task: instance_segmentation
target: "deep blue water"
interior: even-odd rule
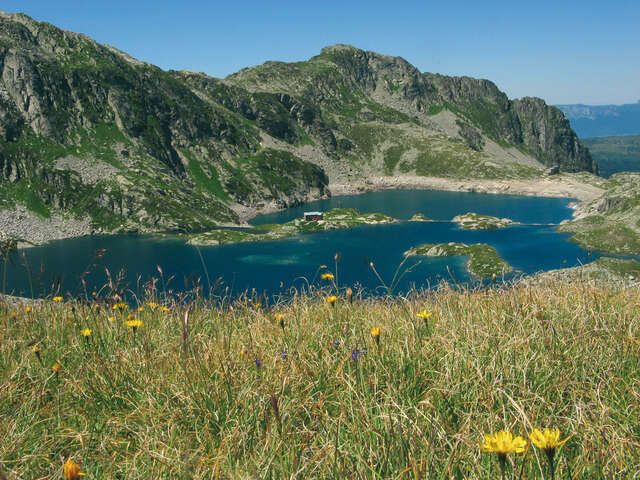
[[[399,219],[407,219],[416,213],[421,213],[434,220],[448,220],[461,213],[473,212],[500,217],[505,217],[523,223],[558,223],[564,219],[570,218],[572,211],[568,206],[571,200],[567,199],[474,193],[424,190],[389,190],[358,195],[342,196],[312,202],[282,211],[258,216],[250,222],[254,225],[285,222],[302,216],[303,212],[317,210],[324,211],[334,208],[346,207],[355,208],[363,212],[380,212]]]
[[[23,250],[31,275],[20,259],[8,272],[8,290],[17,294],[30,295],[30,276],[37,296],[49,294],[55,282],[61,282],[63,291],[79,293],[81,285],[79,279],[83,272],[90,271],[84,278],[88,291],[97,290],[106,283],[105,267],[114,278],[119,270],[125,269],[125,279],[132,293],[141,293],[141,284],[158,275],[157,265],[162,268],[165,278],[174,277],[167,286],[175,292],[185,290],[185,277],[200,277],[205,288],[220,279],[222,288],[229,287],[234,294],[251,289],[271,295],[288,292],[291,286],[298,288],[318,282],[318,267],[323,264],[334,270],[334,254],[341,253],[337,278],[341,285],[361,285],[371,292],[381,285],[368,264],[373,261],[382,278],[389,283],[404,257],[403,252],[419,244],[445,242],[488,243],[519,272],[528,273],[577,265],[596,258],[597,254],[591,255],[549,225],[529,225],[555,223],[570,217],[569,200],[469,193],[426,191],[385,191],[353,196],[343,196],[256,218],[254,223],[282,222],[300,216],[304,210],[327,209],[338,206],[358,208],[361,212],[382,212],[404,220],[419,212],[438,220],[450,220],[453,216],[470,211],[505,217],[529,224],[491,231],[462,230],[450,222],[409,222],[306,234],[278,241],[207,247],[200,247],[201,259],[197,249],[176,239],[150,236],[96,236],[58,241]],[[399,290],[407,290],[412,284],[419,288],[435,284],[444,279],[465,282],[471,280],[465,269],[466,258],[410,259],[404,267],[420,262],[403,280]],[[92,256],[97,249],[106,249],[104,256],[96,261]]]

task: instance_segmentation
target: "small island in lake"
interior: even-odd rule
[[[435,221],[421,213],[416,213],[407,221],[414,222],[430,222]]]
[[[468,245],[463,243],[449,242],[450,243],[430,244],[425,244],[411,249],[404,254],[406,255],[432,257],[443,257],[466,256],[469,258],[467,266],[470,273],[478,277],[487,278],[493,275],[502,275],[513,271],[513,268],[499,256],[494,248],[486,244],[474,244]]]
[[[454,222],[459,224],[460,228],[474,230],[491,230],[503,228],[510,226],[520,224],[508,218],[501,218],[470,212],[469,213],[458,215],[451,220]]]
[[[267,224],[248,229],[223,228],[203,233],[190,235],[187,244],[203,246],[227,244],[232,243],[276,240],[288,237],[303,232],[316,232],[349,228],[362,225],[388,224],[399,222],[395,218],[379,213],[361,213],[357,210],[352,208],[337,208],[324,212],[322,220],[307,220],[300,218],[281,224]]]

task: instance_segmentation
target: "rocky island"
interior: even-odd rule
[[[507,218],[501,218],[469,212],[465,214],[455,216],[452,221],[458,224],[462,229],[479,230],[491,230],[508,227],[512,225],[516,225],[519,223]]]
[[[430,244],[425,244],[411,249],[404,254],[410,256],[441,257],[468,256],[468,260],[467,267],[470,273],[481,278],[504,275],[513,271],[513,269],[508,263],[501,259],[494,248],[485,244],[475,244],[469,245],[462,243],[448,242],[450,243]]]

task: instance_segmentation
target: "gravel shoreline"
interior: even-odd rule
[[[466,179],[413,176],[373,177],[345,184],[328,184],[332,196],[339,196],[359,194],[392,189],[405,189],[471,192],[493,194],[502,194],[573,199],[577,201],[571,205],[574,209],[599,197],[605,190],[577,178],[570,174],[556,176],[533,179],[503,180]],[[237,212],[244,223],[259,215],[284,210],[279,206],[274,203],[256,207],[244,207],[242,211]]]
[[[88,235],[93,232],[89,218],[80,219],[53,213],[50,218],[44,218],[28,210],[22,205],[13,210],[0,210],[0,240],[18,239],[20,248],[43,244],[53,240],[77,237]]]

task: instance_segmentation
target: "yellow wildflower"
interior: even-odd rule
[[[138,307],[138,312],[143,312],[145,310],[143,306],[139,306],[141,307]]]
[[[153,302],[148,302],[147,305],[152,309],[154,309],[158,307],[159,305],[157,303]]]
[[[321,277],[323,280],[332,281],[334,280],[334,276],[332,273],[328,272],[322,274]]]
[[[14,312],[13,311],[10,315],[12,320],[15,320],[17,316],[18,315]]]
[[[564,440],[560,440],[560,432],[558,428],[553,429],[545,428],[543,432],[536,428],[529,436],[530,440],[535,446],[544,451],[548,460],[551,472],[551,478],[555,478],[555,464],[554,460],[556,449],[568,441],[570,437],[566,437]]]
[[[37,358],[37,359],[42,366],[43,363],[42,358],[40,353],[41,351],[41,347],[37,344],[32,347],[32,350]]]
[[[135,318],[133,314],[131,313],[130,312],[127,316],[128,321],[129,320],[133,320]]]
[[[433,315],[433,312],[427,312],[427,310],[422,310],[422,311],[416,314],[416,316],[425,320],[426,320],[429,318]]]
[[[61,296],[54,296],[52,300],[57,303],[59,303],[63,301],[63,297]]]
[[[554,450],[568,441],[570,437],[560,440],[560,431],[556,427],[555,429],[545,428],[543,432],[536,428],[529,436],[532,443],[537,447],[545,451]]]
[[[514,437],[512,433],[507,431],[502,430],[494,434],[484,434],[484,441],[480,446],[481,451],[486,452],[494,452],[499,455],[505,455],[509,453],[523,453],[528,442],[523,437],[519,436]]]
[[[61,368],[61,366],[60,364],[56,362],[52,367],[52,369],[53,373],[58,374]]]
[[[91,334],[91,329],[87,328],[84,329],[80,331],[82,332],[80,332],[83,337],[88,338]]]
[[[371,335],[375,341],[378,346],[379,344],[381,331],[381,327],[377,326],[371,329]]]
[[[70,459],[68,459],[64,465],[64,475],[66,480],[78,480],[82,476],[86,474],[80,471],[80,466]]]
[[[326,297],[326,300],[329,304],[334,305],[337,301],[337,296],[333,295]]]
[[[136,328],[141,327],[143,326],[143,322],[141,320],[137,319],[132,319],[124,322],[127,327]]]
[[[26,306],[25,308],[25,312],[28,313],[30,313],[32,311],[32,307],[30,306]]]
[[[275,317],[275,320],[280,322],[284,320],[285,317],[283,313],[276,313],[274,319]]]
[[[166,312],[170,311],[170,308],[166,306],[162,306],[161,308],[162,312]]]
[[[494,434],[484,434],[484,442],[480,444],[480,450],[484,452],[493,452],[497,454],[502,475],[502,478],[505,478],[506,460],[507,453],[520,453],[524,452],[527,445],[527,441],[523,437],[519,436],[513,437],[513,433],[502,430]]]
[[[128,309],[128,304],[120,302],[113,305],[112,309],[115,310],[124,310]]]
[[[108,320],[109,322],[113,322],[117,319],[115,317],[111,316],[109,318],[108,316]]]

